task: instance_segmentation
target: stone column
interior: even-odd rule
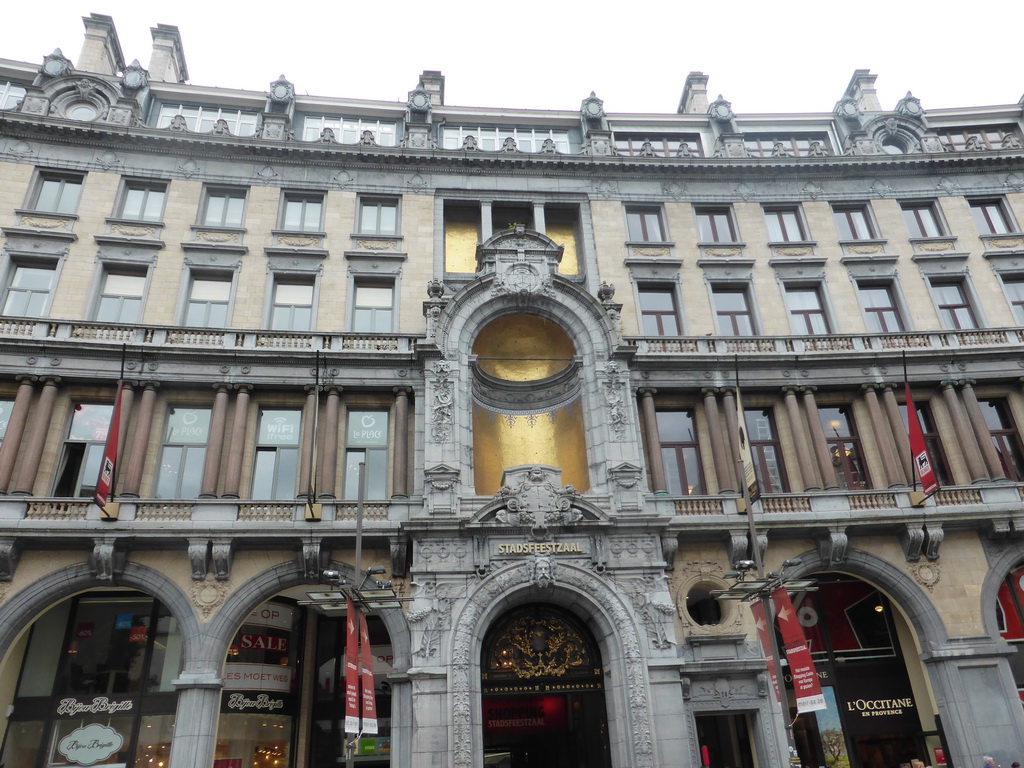
[[[710,438],[715,472],[720,493],[729,492],[735,492],[738,488],[735,479],[735,474],[728,458],[726,443],[722,431],[717,400],[716,390],[712,388],[703,388],[705,414],[708,421]]]
[[[1005,480],[1006,476],[1002,463],[995,448],[988,425],[982,413],[971,381],[964,381],[962,387],[962,397],[971,426],[981,449],[981,453],[991,480]]]
[[[315,384],[306,387],[307,395],[302,416],[302,432],[300,440],[297,497],[306,498],[311,502],[315,500],[309,498],[314,479],[311,475],[313,468],[313,455],[317,438],[316,432],[318,426],[315,422],[314,416],[317,412],[319,389]]]
[[[135,387],[139,382],[125,381],[121,396],[121,418],[119,424],[118,445],[121,447],[118,453],[119,456],[125,455],[125,447],[127,444],[127,436],[130,419],[134,407]]]
[[[890,429],[895,440],[896,448],[906,481],[910,484],[914,485],[916,475],[912,460],[907,428],[901,416],[893,385],[887,384],[882,387],[884,409],[888,420]],[[910,412],[908,403],[908,419],[917,416]]]
[[[409,396],[411,389],[404,387],[395,387],[394,391],[396,395],[395,408],[395,433],[393,464],[392,493],[393,498],[408,498],[409,440]]]
[[[639,391],[641,399],[641,408],[644,422],[645,442],[648,454],[649,470],[649,480],[653,493],[667,494],[666,474],[661,449],[660,437],[658,431],[655,406],[653,396],[656,391],[655,389],[643,389]]]
[[[34,496],[34,486],[51,421],[59,387],[59,377],[45,380],[35,411],[32,415],[31,430],[23,454],[13,493],[19,495]]]
[[[739,477],[739,470],[738,466],[741,456],[739,438],[741,425],[738,420],[743,417],[737,411],[736,395],[733,389],[725,389],[723,396],[723,408],[725,413],[726,427],[728,433],[729,457],[730,465],[736,477],[737,491],[742,493],[744,478]],[[746,430],[745,421],[741,427]]]
[[[3,442],[0,446],[0,493],[6,493],[9,487],[32,401],[34,390],[34,383],[38,378],[31,376],[18,377],[20,384],[12,408]]]
[[[972,483],[978,483],[988,479],[983,461],[980,456],[980,449],[974,437],[954,387],[957,382],[951,381],[943,381],[943,398],[950,416],[956,435],[956,444],[963,457],[971,477]]]
[[[319,456],[320,498],[332,499],[336,498],[337,464],[339,442],[340,404],[340,396],[341,388],[328,388],[324,418],[324,425],[321,450]]]
[[[872,430],[874,434],[876,444],[883,467],[885,482],[888,487],[907,484],[902,475],[895,449],[895,444],[879,403],[874,384],[863,385],[864,397],[867,407]]]
[[[174,684],[178,692],[172,744],[168,768],[193,768],[212,765],[215,753],[221,698],[222,683],[218,671],[201,674],[183,672]]]
[[[480,204],[481,220],[480,233],[481,231],[481,242],[485,241],[492,236],[493,232],[492,205],[489,201],[482,201]]]
[[[546,234],[546,221],[544,204],[541,202],[535,202],[533,206],[533,229],[538,232]]]
[[[784,402],[797,454],[798,466],[804,490],[820,490],[823,486],[817,466],[812,457],[806,424],[800,412],[795,387],[784,387],[783,392]]]
[[[211,421],[199,498],[215,498],[220,474],[227,414],[228,400],[228,384],[217,384],[211,416]]]
[[[224,486],[222,497],[229,498],[239,498],[241,471],[245,445],[251,386],[247,385],[238,385],[239,390],[236,396],[234,414],[228,452]]]
[[[155,382],[145,382],[137,418],[135,424],[126,472],[124,478],[120,495],[132,498],[139,498],[147,450],[151,432],[156,400],[156,393],[159,383]]]
[[[814,394],[814,387],[802,387],[805,411],[811,438],[811,444],[823,483],[823,488],[837,488],[836,470],[832,463],[832,457],[827,445]]]

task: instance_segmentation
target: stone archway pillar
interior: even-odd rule
[[[168,768],[196,768],[212,765],[215,753],[221,698],[222,681],[219,672],[192,673],[184,672],[173,683],[178,692],[177,707],[174,726],[174,734]]]

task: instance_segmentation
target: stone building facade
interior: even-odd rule
[[[1024,392],[1024,164],[1022,104],[930,111],[909,93],[892,109],[878,103],[872,73],[858,69],[831,112],[768,117],[736,113],[698,71],[687,77],[675,115],[614,114],[592,93],[575,110],[532,112],[446,105],[442,73],[426,70],[404,104],[303,97],[283,75],[261,93],[191,85],[177,28],[156,25],[149,67],[126,62],[111,18],[92,14],[77,63],[58,50],[35,63],[0,60],[0,430],[0,704],[6,709],[1,762],[11,765],[328,766],[343,761],[339,680],[345,631],[325,571],[360,585],[382,569],[403,601],[369,616],[381,732],[361,739],[355,761],[368,766],[784,766],[791,751],[807,766],[978,765],[984,753],[1005,765],[1024,756],[1023,669],[1015,648],[1024,639]],[[768,568],[815,580],[819,591],[793,595],[830,707],[786,726],[746,604],[713,600],[756,546]],[[903,382],[908,379],[942,489],[926,499],[914,483]],[[114,501],[105,512],[90,502],[120,380],[125,380]],[[748,433],[763,495],[753,507],[754,540],[738,494],[739,427]],[[356,510],[363,509],[361,573],[356,574]]]

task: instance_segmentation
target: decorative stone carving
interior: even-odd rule
[[[645,140],[642,144],[636,156],[640,157],[649,158],[658,157],[654,150],[653,145],[649,140]]]
[[[455,599],[451,592],[451,586],[444,584],[438,585],[435,580],[411,583],[416,592],[406,618],[409,623],[419,635],[419,643],[414,643],[415,649],[413,655],[426,659],[438,656],[440,646],[441,634],[451,628],[451,616]]]
[[[607,116],[603,107],[604,101],[597,97],[593,90],[590,95],[581,102],[580,112],[582,117],[585,121],[596,120],[601,120]]]
[[[913,119],[920,119],[923,114],[920,100],[914,97],[909,90],[906,94],[896,105],[895,112],[901,116]]]
[[[709,105],[708,114],[711,120],[718,123],[730,123],[735,117],[732,107],[731,102],[725,100],[720,93],[716,100]]]
[[[925,532],[922,526],[918,524],[908,524],[900,531],[899,538],[900,542],[903,549],[906,561],[914,563],[920,559],[922,549],[925,539]]]
[[[187,122],[183,115],[178,114],[172,117],[167,127],[167,130],[175,132],[188,132],[189,130]]]
[[[437,279],[433,279],[427,282],[427,294],[430,299],[435,300],[441,299],[444,293],[445,289],[443,281]]]
[[[1024,149],[1024,145],[1019,137],[1013,133],[1007,133],[1003,138],[999,147],[1003,150],[1017,150]]]
[[[748,553],[749,539],[747,534],[743,532],[733,532],[731,531],[726,542],[726,547],[730,566],[735,567],[737,562],[748,558]]]
[[[294,87],[292,83],[288,81],[284,74],[281,74],[278,79],[270,84],[268,95],[271,110],[277,112],[285,111],[294,99],[295,93]]]
[[[45,56],[40,71],[45,78],[52,79],[66,76],[70,74],[72,70],[72,62],[64,56],[60,48],[55,48],[54,52]]]
[[[445,465],[438,465],[424,471],[428,507],[432,515],[449,515],[454,514],[458,511],[459,489],[459,470]]]
[[[139,92],[145,89],[149,84],[149,73],[141,65],[137,58],[129,66],[124,69],[120,81],[122,91],[126,96],[133,97]]]
[[[8,582],[12,581],[20,556],[22,547],[22,543],[20,539],[8,538],[4,538],[0,540],[0,582]]]
[[[211,134],[219,136],[231,136],[232,134],[229,126],[226,120],[222,119],[219,119],[215,121]]]
[[[408,546],[409,543],[407,538],[403,536],[399,536],[391,539],[389,543],[392,578],[404,578],[407,574]]]
[[[662,552],[662,556],[665,563],[665,571],[672,572],[675,568],[675,561],[679,543],[677,535],[667,535],[661,537]]]
[[[373,132],[369,130],[363,130],[357,143],[357,145],[365,147],[375,147],[379,146],[375,140]]]
[[[557,564],[550,556],[545,555],[534,555],[530,565],[531,572],[530,581],[533,586],[540,588],[549,588],[555,583]]]
[[[543,141],[540,149],[540,153],[547,154],[557,154],[557,148],[555,143],[553,139],[548,138]]]
[[[857,122],[862,114],[860,107],[855,99],[851,97],[844,97],[836,104],[835,112],[838,116],[846,120]]]
[[[321,574],[327,561],[328,552],[322,549],[320,541],[303,541],[298,563],[304,580],[310,583],[316,583],[320,581]]]
[[[632,580],[628,585],[626,590],[647,631],[649,641],[653,647],[662,650],[670,647],[674,642],[670,639],[671,621],[668,617],[673,617],[677,609],[671,601],[664,576],[656,578],[650,574],[641,578]]]
[[[433,366],[434,382],[430,416],[432,439],[438,443],[446,443],[450,441],[452,435],[453,421],[454,392],[454,384],[451,377],[452,364],[446,360],[437,360]]]
[[[468,135],[463,138],[462,151],[478,151],[478,145],[476,137],[472,135]]]
[[[407,101],[407,108],[410,113],[421,120],[431,112],[432,107],[430,95],[423,87],[418,87],[409,93]]]
[[[211,615],[222,603],[231,590],[231,585],[226,582],[219,582],[211,581],[209,575],[205,581],[193,583],[188,591],[193,603],[199,612],[203,621],[207,621]]]
[[[925,533],[925,538],[926,544],[924,552],[926,559],[933,562],[939,559],[939,550],[944,539],[944,532],[941,523],[932,522],[927,525]]]
[[[320,143],[329,144],[334,144],[338,143],[333,129],[329,127],[322,128],[322,130],[318,140]]]
[[[939,565],[934,563],[923,563],[910,566],[910,572],[916,582],[931,592],[941,578],[941,569]]]
[[[757,685],[751,680],[742,680],[720,677],[712,680],[701,680],[691,684],[690,700],[696,701],[713,702],[724,708],[729,707],[732,701],[758,698]]]
[[[502,486],[494,498],[505,507],[495,514],[495,519],[504,524],[523,527],[530,526],[535,534],[545,534],[549,526],[573,524],[583,518],[582,512],[573,505],[581,496],[573,487],[560,485],[561,472],[550,467],[538,466],[509,468],[504,472]]]
[[[604,364],[605,374],[603,385],[603,390],[606,410],[608,418],[608,425],[614,441],[621,442],[625,440],[626,434],[627,417],[624,404],[625,400],[624,391],[625,387],[620,365],[614,361],[609,361]]]
[[[675,156],[679,158],[690,158],[694,156],[691,149],[689,145],[686,141],[680,141],[679,146],[676,151]]]
[[[94,575],[98,580],[113,582],[116,575],[120,574],[123,569],[126,557],[124,552],[119,550],[115,539],[109,538],[99,538],[94,540],[94,546],[89,558],[89,565]]]
[[[507,153],[515,153],[519,152],[516,140],[510,136],[504,139],[502,147],[500,151]]]
[[[542,274],[533,264],[521,263],[514,263],[507,266],[495,279],[492,290],[495,295],[514,295],[524,300],[531,297],[543,295],[548,296],[553,295],[551,276],[547,274]]]
[[[780,141],[774,142],[771,154],[772,157],[792,157],[791,153],[786,147],[784,143]]]
[[[833,530],[817,532],[816,537],[818,541],[819,553],[823,560],[832,565],[839,565],[845,561],[848,544],[848,537],[844,529],[837,529]]]
[[[211,549],[214,574],[216,581],[228,581],[230,577],[233,553],[233,542],[229,539],[218,539],[211,542]]]
[[[188,543],[187,552],[190,564],[191,572],[193,581],[204,581],[208,573],[209,553],[209,539],[201,538],[203,539],[190,539]]]
[[[197,162],[191,158],[184,161],[178,165],[178,171],[185,179],[190,179],[199,172],[200,168]]]

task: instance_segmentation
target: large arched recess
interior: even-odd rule
[[[0,659],[5,657],[20,634],[47,609],[67,598],[90,589],[109,589],[113,587],[125,587],[135,589],[159,600],[166,606],[179,624],[183,640],[183,662],[201,653],[202,640],[200,628],[193,604],[176,583],[157,570],[129,561],[113,581],[97,580],[89,564],[82,563],[62,568],[36,580],[31,584],[11,595],[0,609]]]
[[[989,569],[982,584],[981,598],[981,609],[985,628],[988,635],[993,638],[1000,638],[996,610],[999,588],[1011,571],[1020,566],[1024,561],[1024,546],[1015,542],[989,561]]]
[[[505,566],[478,584],[453,620],[450,691],[452,715],[452,764],[454,768],[473,768],[481,764],[483,752],[480,662],[483,638],[494,621],[511,609],[529,603],[544,603],[562,607],[580,619],[588,628],[598,643],[606,673],[605,703],[608,708],[609,739],[613,766],[624,768],[655,768],[650,718],[647,675],[640,648],[639,624],[630,609],[608,582],[588,570],[566,563],[549,563],[552,582],[542,587],[535,579],[535,563],[531,561]]]
[[[434,326],[434,337],[441,357],[448,362],[456,380],[456,394],[453,415],[454,442],[462,452],[455,464],[472,467],[472,428],[470,350],[481,329],[500,317],[513,314],[532,314],[557,324],[573,342],[580,361],[581,389],[590,467],[604,467],[606,460],[605,446],[630,437],[611,433],[607,419],[587,419],[585,415],[596,413],[603,403],[602,376],[618,375],[621,363],[614,362],[620,343],[616,305],[605,305],[580,285],[556,275],[542,276],[543,289],[519,294],[495,290],[498,281],[494,273],[483,274],[457,292],[444,307]],[[602,492],[607,489],[607,472],[591,471],[592,491]],[[538,233],[528,232],[526,236],[536,239],[541,248],[551,241]]]

